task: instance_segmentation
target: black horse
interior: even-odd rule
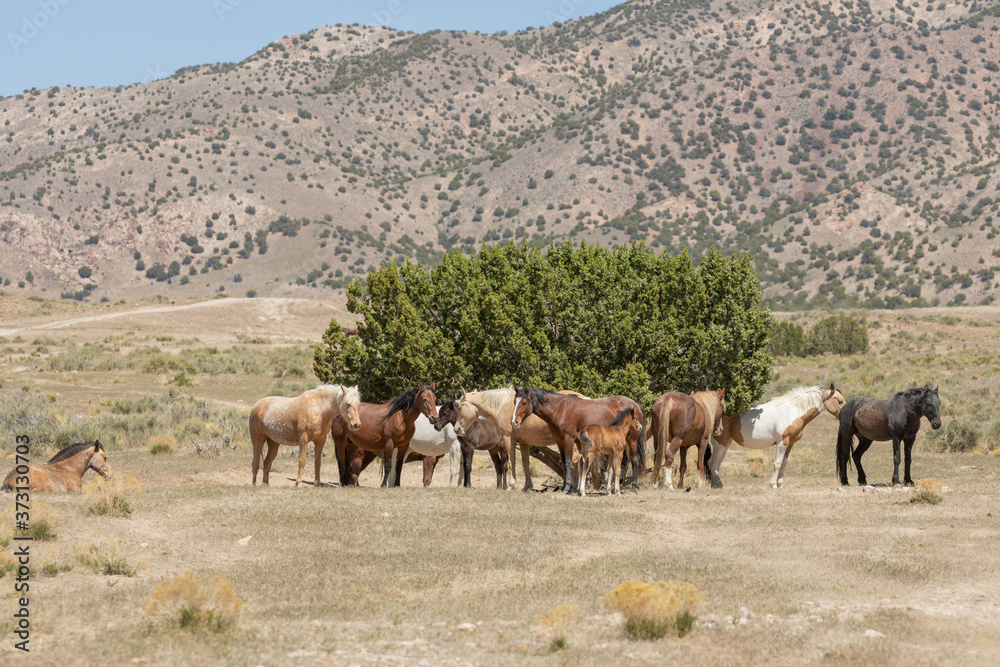
[[[866,485],[866,476],[861,464],[861,457],[874,441],[892,441],[894,466],[892,484],[899,485],[900,441],[905,445],[905,458],[904,481],[907,486],[915,485],[911,477],[911,453],[915,438],[920,426],[920,417],[926,417],[934,430],[941,428],[940,405],[937,388],[932,389],[927,385],[922,388],[910,388],[885,400],[866,397],[853,397],[840,410],[840,426],[837,443],[837,467],[842,485],[848,485],[847,468],[851,457],[857,469],[859,485]],[[858,435],[858,447],[853,449],[853,437]]]

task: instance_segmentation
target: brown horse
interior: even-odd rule
[[[462,398],[456,401],[462,405],[471,404],[479,411],[479,416],[494,422],[505,436],[509,438],[509,456],[511,477],[516,483],[516,448],[519,444],[524,475],[524,491],[532,490],[533,486],[529,463],[529,455],[540,461],[561,477],[565,477],[561,461],[561,455],[549,448],[560,446],[553,438],[552,433],[547,424],[539,417],[530,415],[514,428],[511,423],[515,401],[515,389],[511,387],[467,393],[463,390]],[[587,399],[581,394],[567,390],[563,390],[556,393]]]
[[[673,489],[672,468],[674,457],[678,449],[682,449],[680,464],[678,488],[683,488],[683,477],[686,470],[686,456],[688,447],[698,446],[698,488],[703,485],[706,453],[710,436],[722,434],[722,419],[725,408],[724,395],[726,389],[716,392],[707,389],[690,395],[679,392],[667,392],[660,396],[654,404],[652,411],[652,430],[654,438],[654,459],[653,474],[654,486],[658,484],[660,465],[666,463],[668,488]]]
[[[564,476],[562,491],[569,494],[575,489],[572,468],[574,445],[581,430],[593,424],[610,423],[624,408],[633,407],[640,418],[628,435],[629,456],[632,463],[632,490],[637,493],[639,480],[645,471],[645,447],[644,414],[641,407],[631,398],[620,396],[591,399],[562,394],[542,389],[515,388],[515,402],[511,423],[516,428],[530,415],[537,415],[548,425],[551,435],[559,448]]]
[[[13,490],[17,487],[27,486],[29,492],[40,492],[59,491],[70,492],[79,491],[82,486],[82,478],[88,469],[92,469],[106,479],[110,478],[110,470],[105,452],[98,439],[91,443],[77,443],[66,447],[53,456],[47,463],[41,466],[20,465],[9,472],[0,488],[5,491]]]
[[[586,482],[590,467],[598,453],[608,455],[613,472],[607,479],[608,491],[621,495],[620,476],[623,454],[627,445],[626,441],[630,432],[642,428],[634,407],[630,406],[621,411],[608,426],[592,425],[581,430],[578,435],[582,459],[582,466],[580,474],[579,495],[586,496]],[[633,459],[631,463],[633,470],[638,470],[641,464]]]
[[[252,469],[252,481],[255,486],[264,442],[269,446],[263,464],[263,484],[268,484],[271,467],[280,445],[299,446],[299,461],[296,487],[301,484],[306,457],[308,443],[313,441],[315,452],[315,486],[320,486],[320,474],[322,451],[334,418],[346,416],[352,430],[360,428],[361,424],[359,414],[360,394],[357,387],[347,387],[340,385],[321,385],[316,389],[307,391],[295,398],[278,397],[274,396],[262,398],[253,405],[249,419],[250,438],[253,446]]]
[[[423,384],[383,404],[361,403],[359,410],[362,424],[361,428],[348,432],[346,423],[341,416],[333,420],[331,431],[336,447],[341,486],[356,486],[364,457],[359,455],[355,448],[382,455],[384,468],[382,487],[399,485],[399,478],[411,439],[415,431],[414,424],[419,414],[423,414],[433,423],[438,417],[433,384]],[[353,447],[348,448],[348,440]]]
[[[494,422],[487,419],[478,417],[478,411],[469,403],[460,406],[456,401],[448,401],[441,406],[435,428],[441,429],[449,424],[453,426],[461,447],[462,455],[463,485],[467,488],[471,488],[471,472],[473,456],[476,450],[488,451],[495,467],[497,478],[497,489],[508,490],[507,475],[509,462],[508,453],[508,439]]]

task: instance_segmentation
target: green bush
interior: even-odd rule
[[[805,335],[802,327],[796,324],[788,322],[776,322],[771,331],[770,342],[770,352],[776,356],[791,356],[802,357],[805,347]]]
[[[861,354],[867,352],[869,348],[867,326],[854,318],[847,315],[831,315],[821,320],[814,325],[805,338],[804,353],[808,355],[836,354],[843,355]]]

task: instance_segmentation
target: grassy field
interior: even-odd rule
[[[492,489],[492,465],[477,459],[472,490],[447,489],[447,463],[441,463],[431,489],[419,488],[419,467],[407,465],[401,489],[381,490],[371,468],[362,477],[360,489],[293,487],[296,460],[290,448],[277,459],[271,488],[252,487],[242,419],[248,405],[266,393],[296,393],[316,382],[308,367],[308,342],[318,338],[338,304],[296,311],[296,305],[231,299],[227,304],[82,321],[96,312],[33,309],[22,301],[0,327],[0,426],[4,453],[10,452],[10,435],[30,416],[47,440],[33,457],[49,456],[60,439],[97,433],[111,443],[109,457],[117,478],[135,477],[145,488],[125,493],[133,511],[127,518],[93,515],[93,497],[81,494],[34,495],[32,516],[48,518],[56,538],[32,543],[32,664],[351,664],[424,662],[428,664],[603,664],[628,658],[643,664],[675,659],[702,664],[905,663],[928,664],[995,664],[1000,648],[1000,578],[993,569],[1000,540],[995,402],[997,385],[1000,309],[971,308],[868,314],[873,351],[861,356],[778,360],[768,398],[798,384],[836,382],[848,397],[858,393],[880,396],[910,384],[939,383],[945,425],[933,438],[925,425],[915,447],[914,478],[933,478],[951,489],[939,504],[913,503],[910,489],[839,487],[833,470],[834,419],[820,415],[791,454],[784,490],[768,487],[772,452],[730,451],[722,470],[726,488],[578,498],[546,493],[499,492]],[[603,598],[612,588],[627,580],[687,580],[706,596],[697,624],[689,634],[650,642],[630,640]],[[228,580],[243,604],[235,622],[219,632],[185,630],[172,618],[145,612],[157,585],[186,572]],[[891,449],[876,444],[865,459],[870,481],[885,485],[891,476]],[[152,455],[146,442],[159,433],[178,440],[171,453]],[[0,620],[0,655],[14,655],[12,621]],[[15,607],[12,576],[1,580],[4,620]],[[324,459],[324,480],[335,480],[335,459]],[[8,526],[13,498],[2,495],[4,527]],[[261,320],[267,308],[284,308],[285,316]],[[559,614],[559,605],[575,605],[575,613]]]

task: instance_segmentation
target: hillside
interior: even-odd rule
[[[771,304],[778,308],[992,303],[1000,288],[994,215],[1000,206],[997,145],[999,12],[996,5],[845,0],[826,3],[686,0],[675,2],[629,2],[592,17],[512,34],[485,35],[451,31],[414,35],[378,28],[333,26],[276,41],[240,63],[186,68],[161,81],[116,88],[52,88],[0,100],[0,275],[8,292],[98,300],[162,293],[187,297],[218,292],[305,297],[338,289],[373,265],[402,256],[433,263],[449,247],[470,250],[483,242],[575,239],[615,245],[633,240],[698,256],[710,245],[752,255]]]

